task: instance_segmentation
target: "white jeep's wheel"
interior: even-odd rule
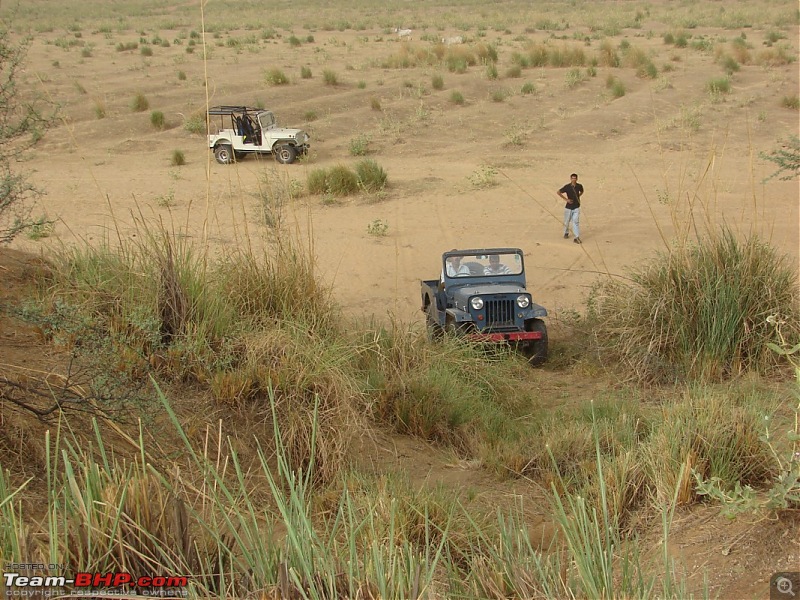
[[[223,164],[229,164],[233,162],[234,158],[233,151],[231,146],[227,144],[221,144],[216,146],[214,150],[215,157],[218,163]]]
[[[297,155],[297,151],[295,147],[287,144],[276,146],[275,151],[275,157],[278,162],[282,164],[290,164],[294,162]]]

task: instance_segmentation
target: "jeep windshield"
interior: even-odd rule
[[[523,265],[522,256],[515,252],[486,252],[484,253],[468,253],[448,254],[444,261],[444,269],[447,276],[452,278],[483,277],[519,275],[523,272]]]

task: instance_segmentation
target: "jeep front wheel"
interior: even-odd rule
[[[533,340],[522,345],[521,351],[525,357],[532,366],[538,366],[546,362],[548,355],[548,336],[545,323],[539,319],[533,319],[526,322],[525,327],[526,331],[541,333],[541,339]]]
[[[290,164],[294,162],[297,155],[297,151],[295,147],[287,144],[276,147],[275,152],[275,156],[277,161],[282,164]]]
[[[214,151],[215,157],[218,163],[223,164],[228,164],[232,163],[234,158],[233,153],[232,147],[226,144],[222,144],[215,147]]]

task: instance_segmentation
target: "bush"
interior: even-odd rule
[[[370,140],[368,136],[364,134],[361,134],[350,140],[349,149],[351,156],[365,156],[368,152],[368,148]]]
[[[370,192],[380,191],[386,186],[387,180],[387,174],[381,166],[375,161],[371,159],[365,159],[360,161],[356,164],[355,169],[358,180],[359,186],[363,189]]]
[[[153,51],[151,46],[142,46],[140,50],[141,55],[145,57],[150,57],[153,55]]]
[[[326,178],[326,192],[338,197],[350,195],[357,192],[359,182],[356,173],[344,165],[337,165],[329,168]]]
[[[187,132],[197,134],[205,134],[207,128],[206,117],[202,114],[196,114],[185,119],[184,128]]]
[[[753,236],[740,240],[726,227],[696,245],[685,243],[633,270],[628,281],[615,280],[601,283],[591,296],[588,320],[599,356],[608,362],[620,360],[642,381],[671,381],[693,378],[720,380],[732,377],[749,369],[767,371],[780,360],[766,346],[773,334],[766,317],[779,314],[787,322],[786,331],[795,338],[800,337],[800,309],[798,305],[797,274],[787,258]]]
[[[450,96],[450,102],[457,105],[462,105],[466,102],[462,93],[454,90]]]
[[[312,72],[309,66],[304,66],[302,67],[301,68],[301,78],[304,79],[308,79],[312,78]]]
[[[800,109],[800,97],[796,94],[789,96],[784,96],[781,102],[781,106],[795,110]]]
[[[131,109],[135,112],[142,112],[146,111],[149,107],[149,102],[143,93],[140,92],[136,94],[131,103]]]
[[[434,90],[442,90],[444,86],[444,81],[442,75],[437,74],[433,76],[432,75],[432,79],[431,83]]]
[[[269,85],[284,85],[289,83],[289,80],[285,73],[279,68],[271,68],[265,72],[264,78],[265,82]]]
[[[535,85],[531,82],[526,82],[521,88],[521,94],[523,95],[527,95],[534,94],[536,91]]]
[[[343,165],[338,165],[327,169],[316,169],[310,172],[307,178],[307,186],[309,194],[327,194],[337,197],[341,197],[353,194],[357,192],[359,188],[359,179],[355,172]]]
[[[150,121],[153,127],[160,130],[164,129],[166,125],[165,117],[162,111],[153,111],[150,116]]]
[[[186,161],[184,151],[177,149],[173,150],[171,158],[171,166],[181,166],[185,165]]]
[[[707,89],[712,95],[716,95],[725,93],[726,94],[730,92],[731,88],[730,78],[727,77],[711,79],[707,84]]]
[[[325,85],[334,86],[338,85],[338,78],[337,74],[333,71],[329,69],[325,69],[323,72],[323,78]]]

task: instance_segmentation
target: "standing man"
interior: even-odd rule
[[[579,225],[580,199],[584,191],[583,186],[577,182],[578,178],[577,174],[573,173],[570,177],[570,182],[558,190],[558,195],[566,201],[564,216],[564,239],[569,239],[569,224],[572,223],[573,232],[575,236],[574,243],[581,244],[582,242],[579,236]]]

